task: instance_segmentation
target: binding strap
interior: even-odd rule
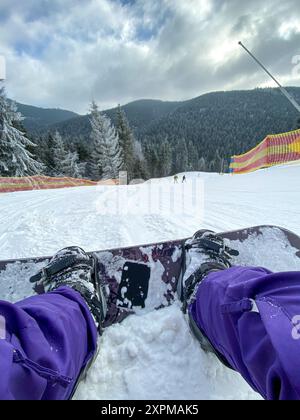
[[[62,271],[75,265],[83,265],[81,264],[87,265],[93,268],[94,263],[92,259],[88,259],[81,257],[77,255],[67,255],[55,261],[50,263],[36,274],[31,277],[30,280],[31,283],[36,283],[44,279],[48,279]]]

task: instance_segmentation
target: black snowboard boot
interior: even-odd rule
[[[85,300],[96,323],[100,334],[101,334],[104,321],[106,316],[107,310],[105,287],[101,287],[97,278],[96,259],[93,255],[89,256],[83,249],[74,246],[60,250],[51,260],[46,266],[30,279],[31,283],[36,283],[35,290],[39,292],[50,292],[62,286],[67,286],[79,292]]]
[[[179,298],[183,304],[182,309],[185,314],[189,304],[192,303],[196,295],[198,285],[208,274],[212,272],[226,269],[231,267],[230,260],[232,256],[237,256],[239,252],[226,246],[224,239],[211,231],[205,230],[200,230],[194,235],[192,239],[188,240],[185,245],[185,252],[184,265],[181,278],[178,283],[177,292]]]
[[[185,314],[188,306],[195,299],[198,287],[202,280],[210,273],[227,269],[231,267],[230,259],[234,256],[239,255],[238,251],[232,249],[226,245],[224,239],[211,231],[205,230],[200,230],[194,235],[192,239],[187,241],[185,245],[185,252],[183,272],[177,286],[177,291],[179,298],[183,304],[182,309]],[[197,325],[189,313],[189,325],[192,333],[199,342],[204,351],[214,353],[225,366],[232,369],[228,362],[213,346]]]

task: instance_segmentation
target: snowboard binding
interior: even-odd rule
[[[50,261],[45,267],[36,274],[30,278],[30,282],[35,284],[35,290],[39,293],[44,292],[50,292],[62,287],[67,286],[79,292],[86,302],[95,321],[98,327],[99,334],[101,334],[107,311],[107,307],[105,289],[101,285],[97,277],[97,271],[96,266],[97,262],[96,258],[93,254],[90,256],[81,248],[73,246],[60,250]]]
[[[186,313],[188,305],[192,303],[196,296],[198,286],[205,277],[212,272],[226,269],[231,267],[231,263],[230,261],[233,256],[239,255],[239,252],[227,246],[224,239],[211,231],[205,230],[200,230],[194,235],[192,239],[187,241],[185,245],[185,252],[183,264],[183,270],[181,278],[178,283],[177,292],[179,298],[183,304],[182,309],[184,313]]]

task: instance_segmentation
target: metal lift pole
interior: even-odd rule
[[[242,42],[239,42],[239,44],[253,59],[272,79],[278,86],[283,95],[285,96],[296,109],[300,114],[300,106],[297,102],[288,92],[278,81],[262,63],[252,54]]]

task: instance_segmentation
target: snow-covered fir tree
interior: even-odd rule
[[[120,144],[123,151],[124,158],[123,159],[123,163],[122,170],[126,170],[130,179],[132,176],[132,172],[134,165],[135,158],[134,145],[134,136],[131,130],[127,119],[125,114],[120,105],[119,104],[117,112],[117,120],[116,127],[119,138]]]
[[[94,149],[93,150],[93,162],[95,175],[93,176],[97,179],[106,179],[117,178],[120,170],[123,166],[123,154],[120,145],[118,135],[109,118],[102,114],[94,101],[91,106],[91,114],[90,121],[92,129],[91,134],[91,138],[93,142]]]
[[[50,132],[46,138],[42,138],[40,142],[43,147],[43,149],[41,152],[42,156],[42,160],[46,168],[45,169],[45,173],[50,176],[55,174],[55,170],[54,153],[54,141],[53,136]]]
[[[157,167],[158,173],[156,174],[160,177],[162,177],[169,176],[171,172],[172,162],[172,150],[170,144],[167,140],[167,139],[162,142],[157,149],[158,163],[158,169]]]
[[[69,177],[78,178],[82,177],[82,176],[84,169],[83,164],[79,163],[79,159],[78,154],[77,152],[68,151],[65,156],[65,158],[61,161],[61,165],[62,171],[64,175]]]
[[[183,172],[187,170],[188,170],[188,162],[189,158],[188,151],[187,143],[185,138],[180,138],[175,142],[173,152],[173,165],[172,172],[174,173]]]
[[[66,157],[66,154],[65,145],[62,137],[58,131],[56,131],[52,139],[53,145],[52,149],[53,153],[53,160],[54,166],[53,171],[53,175],[58,176],[63,176],[64,174],[64,170],[63,163]]]
[[[38,174],[43,171],[43,165],[36,160],[33,154],[29,149],[33,150],[36,146],[33,142],[26,137],[25,133],[20,130],[20,125],[23,118],[21,114],[17,110],[16,104],[7,100],[4,88],[0,86],[0,174],[3,176],[14,176],[18,177]]]
[[[132,176],[135,179],[143,179],[147,178],[147,165],[145,157],[143,151],[141,143],[139,141],[135,140],[134,145],[134,163],[133,167]]]
[[[199,159],[198,166],[199,169],[197,170],[204,172],[206,171],[206,162],[204,158],[205,157],[202,157]]]

